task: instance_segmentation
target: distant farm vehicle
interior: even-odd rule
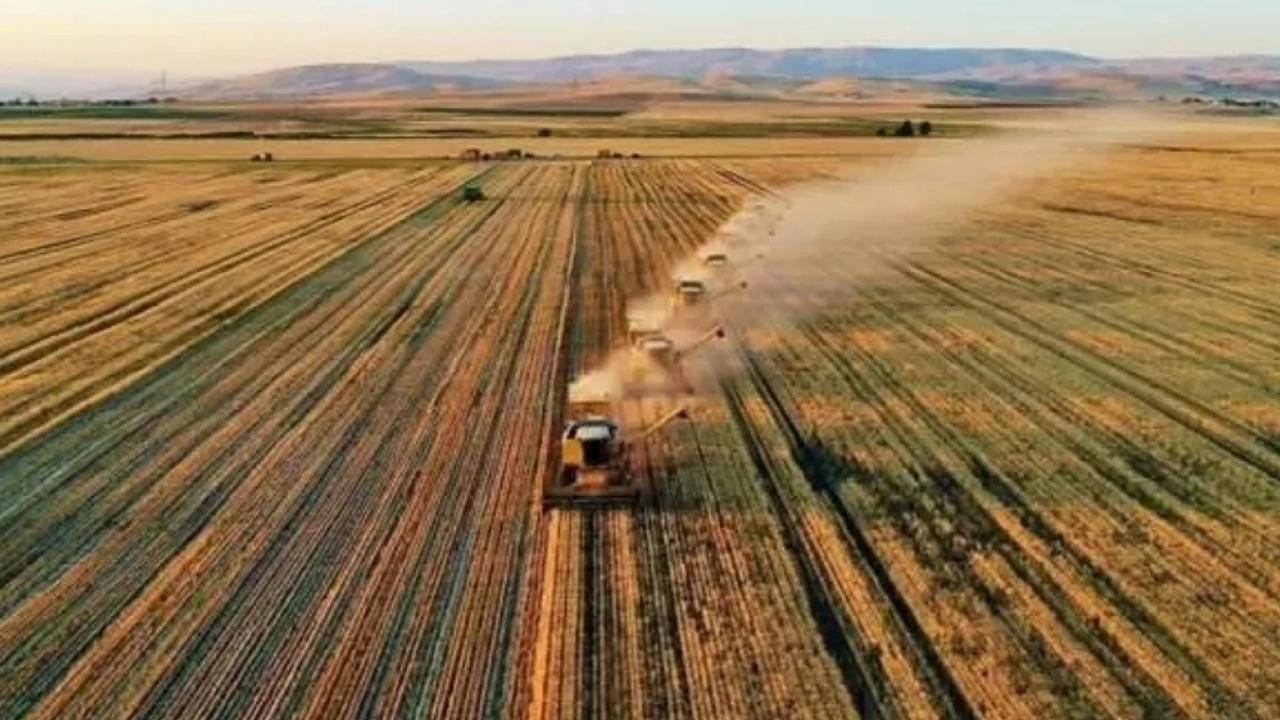
[[[728,263],[728,258],[727,254],[719,252],[714,252],[706,255],[703,259],[705,265],[712,268],[718,268],[726,266]]]
[[[662,393],[675,388],[684,389],[674,342],[661,332],[652,332],[636,339],[633,343],[624,378],[626,394],[642,396],[651,392]]]
[[[254,154],[250,159],[251,162],[273,162],[274,158],[272,152],[260,152]]]
[[[686,279],[677,282],[675,293],[675,303],[679,306],[693,306],[702,304],[707,296],[707,288],[705,283],[700,280]]]
[[[692,393],[693,389],[686,377],[682,361],[713,340],[727,337],[723,325],[717,324],[694,340],[680,347],[662,332],[652,332],[638,336],[632,342],[632,359],[627,379],[627,395],[643,396],[655,393]]]
[[[662,368],[669,369],[674,365],[676,358],[675,345],[669,338],[660,333],[652,333],[637,340],[633,346],[636,351],[649,359]]]
[[[470,203],[479,202],[485,200],[486,196],[481,185],[475,182],[471,182],[464,185],[462,192],[462,199],[466,202]]]

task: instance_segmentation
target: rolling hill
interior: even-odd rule
[[[427,73],[453,73],[498,79],[513,82],[555,82],[613,74],[640,74],[682,77],[700,77],[708,75],[767,76],[808,79],[847,75],[923,78],[950,73],[969,73],[996,68],[1088,67],[1100,64],[1098,60],[1071,53],[1047,50],[989,49],[922,49],[849,47],[845,48],[808,48],[766,51],[740,48],[662,51],[639,50],[613,55],[582,55],[523,61],[482,60],[469,62],[397,62],[399,66]]]
[[[1106,60],[1063,51],[1010,49],[929,49],[852,47],[775,50],[719,49],[658,51],[640,50],[613,55],[580,55],[528,60],[482,60],[455,62],[400,61],[389,63],[324,64],[300,66],[188,85],[177,93],[183,97],[215,100],[305,97],[328,95],[452,92],[535,84],[579,86],[619,77],[662,78],[683,84],[682,92],[714,93],[727,96],[792,94],[849,98],[874,96],[887,83],[919,84],[930,92],[990,99],[1133,99],[1190,94],[1217,97],[1280,97],[1280,56]],[[828,92],[835,87],[860,88],[857,92]]]
[[[452,74],[431,74],[396,65],[376,63],[306,65],[205,82],[181,89],[178,94],[183,97],[218,100],[253,99],[356,94],[378,94],[448,90],[464,90],[495,86],[497,81]]]

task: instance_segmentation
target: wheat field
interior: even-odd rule
[[[652,435],[637,451],[654,496],[640,509],[543,510],[538,493],[553,466],[567,383],[625,344],[628,301],[669,287],[673,272],[737,214],[805,182],[851,173],[915,150],[897,140],[629,140],[617,149],[664,157],[476,163],[412,158],[456,154],[459,141],[277,141],[274,166],[232,162],[254,151],[241,141],[24,141],[4,146],[23,156],[77,156],[91,162],[0,169],[0,718],[382,717],[393,718],[1275,718],[1280,712],[1280,152],[1270,131],[1226,125],[1159,144],[1131,144],[1009,195],[911,253],[885,254],[839,301],[788,319],[726,311],[728,372],[703,385],[691,419]],[[543,155],[593,155],[600,139],[523,143]],[[837,256],[811,278],[844,284]],[[489,199],[464,204],[458,190],[475,179]],[[802,299],[781,291],[766,300],[783,308]]]

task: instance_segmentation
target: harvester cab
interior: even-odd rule
[[[651,336],[661,334],[660,325],[644,317],[628,317],[628,342],[633,346],[638,346],[640,341]]]
[[[612,420],[613,404],[608,397],[570,400],[560,446],[560,471],[544,489],[544,506],[628,504],[639,498],[638,488],[631,482],[626,446],[617,423]]]
[[[722,268],[728,265],[729,260],[727,254],[719,252],[714,252],[706,255],[702,260],[707,267],[715,269]]]
[[[471,203],[483,201],[486,197],[482,187],[478,182],[470,182],[463,186],[462,195],[462,199],[466,202]]]
[[[606,416],[597,416],[568,422],[562,440],[562,466],[574,474],[569,483],[584,486],[605,488],[617,484],[625,469],[617,466],[625,448],[620,438],[618,426]]]
[[[642,395],[655,392],[664,393],[674,385],[678,387],[683,385],[674,343],[659,330],[637,335],[633,340],[632,350],[627,368],[626,382],[630,393]]]
[[[655,364],[664,368],[670,368],[674,363],[676,359],[675,345],[667,336],[658,332],[639,337],[634,344],[634,349]]]
[[[707,295],[707,286],[702,280],[688,279],[677,281],[676,290],[676,304],[679,306],[692,306],[702,304]]]

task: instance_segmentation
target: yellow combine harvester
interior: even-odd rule
[[[707,314],[710,304],[726,296],[747,289],[748,283],[744,280],[740,280],[732,284],[722,284],[714,294],[704,281],[695,279],[682,279],[676,283],[674,296],[672,300],[675,316],[679,318],[691,319],[699,317],[711,317]]]
[[[561,470],[544,488],[543,505],[547,507],[599,507],[634,504],[644,496],[646,490],[639,476],[632,471],[630,449],[675,420],[688,418],[687,410],[683,405],[673,410],[641,433],[627,438],[611,417],[611,402],[593,399],[570,402],[569,419],[561,439]]]
[[[659,330],[636,335],[632,338],[632,350],[627,382],[638,394],[654,391],[676,391],[682,393],[694,392],[686,377],[681,361],[708,342],[725,337],[723,325],[717,324],[702,335],[680,348],[666,335]]]

